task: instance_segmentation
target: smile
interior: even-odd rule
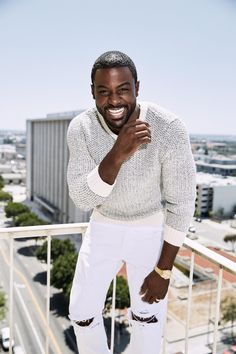
[[[121,118],[123,115],[125,111],[125,108],[123,107],[121,108],[113,108],[107,109],[107,111],[109,114],[110,115],[116,119]]]

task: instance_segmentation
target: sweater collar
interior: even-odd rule
[[[118,136],[113,132],[112,131],[108,126],[103,117],[98,111],[99,110],[96,110],[99,120],[102,126],[108,134],[114,138],[114,140],[116,140]],[[145,121],[146,121],[146,118],[147,108],[145,104],[139,102],[138,104],[140,108],[140,112],[139,119]]]

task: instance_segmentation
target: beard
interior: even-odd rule
[[[102,115],[107,125],[113,132],[118,134],[121,129],[128,121],[130,117],[134,111],[136,107],[136,102],[130,106],[126,105],[121,105],[117,107],[107,106],[103,108],[97,106],[97,108],[98,112]]]

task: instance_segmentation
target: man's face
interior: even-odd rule
[[[113,132],[118,133],[126,122],[127,122],[130,116],[133,112],[136,106],[136,97],[138,96],[139,86],[139,82],[135,83],[134,79],[130,70],[128,67],[116,67],[118,68],[98,69],[95,74],[94,81],[91,87],[93,97],[95,100],[97,109],[102,116],[109,127]]]

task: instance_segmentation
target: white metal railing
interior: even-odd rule
[[[191,250],[190,274],[189,277],[189,293],[188,298],[187,317],[185,335],[185,353],[188,354],[189,334],[188,336],[189,330],[189,326],[191,311],[192,288],[193,284],[193,274],[195,255],[197,254],[207,259],[219,267],[217,293],[214,326],[214,330],[213,343],[212,354],[216,354],[217,346],[217,339],[219,323],[220,315],[220,309],[221,295],[223,276],[223,270],[236,274],[236,264],[232,261],[225,257],[211,250],[195,241],[186,238],[184,244],[185,247]]]
[[[46,237],[48,242],[47,255],[47,274],[46,307],[46,314],[45,333],[46,331],[45,353],[49,354],[49,340],[51,335],[50,326],[50,274],[51,252],[51,237],[55,236],[73,234],[80,234],[84,235],[88,225],[87,223],[76,223],[74,224],[65,224],[45,225],[41,226],[21,227],[4,228],[0,228],[0,239],[7,239],[10,243],[10,275],[9,277],[10,281],[9,287],[10,291],[9,296],[9,317],[10,339],[10,344],[9,353],[12,354],[12,348],[13,328],[13,283],[14,261],[13,245],[14,239],[20,238],[39,237]],[[56,354],[62,354],[61,350],[54,340],[54,349]]]
[[[49,340],[51,335],[50,326],[50,274],[51,252],[51,237],[62,235],[80,234],[84,235],[88,225],[88,223],[76,223],[72,224],[61,224],[24,227],[0,228],[0,239],[7,239],[10,244],[10,276],[9,317],[10,337],[13,338],[13,286],[14,260],[13,243],[15,238],[46,237],[48,242],[47,257],[47,286],[46,309],[46,319],[45,328],[46,334],[45,349],[45,353],[49,354]],[[205,258],[206,258],[219,267],[219,271],[217,293],[217,297],[215,313],[214,330],[214,337],[212,354],[216,354],[217,344],[218,325],[220,316],[220,304],[223,274],[223,270],[236,274],[236,264],[232,261],[203,246],[197,242],[186,238],[184,245],[187,248],[191,250],[191,256],[189,282],[188,302],[186,319],[185,340],[185,354],[189,354],[189,328],[191,312],[191,305],[193,281],[193,275],[195,255],[198,254]],[[112,314],[111,337],[111,353],[114,353],[115,320],[115,305],[116,277],[113,283]],[[54,341],[54,349],[56,354],[61,354],[61,351]],[[9,353],[12,354],[12,350],[11,339]],[[165,346],[164,344],[163,354],[165,354]]]

